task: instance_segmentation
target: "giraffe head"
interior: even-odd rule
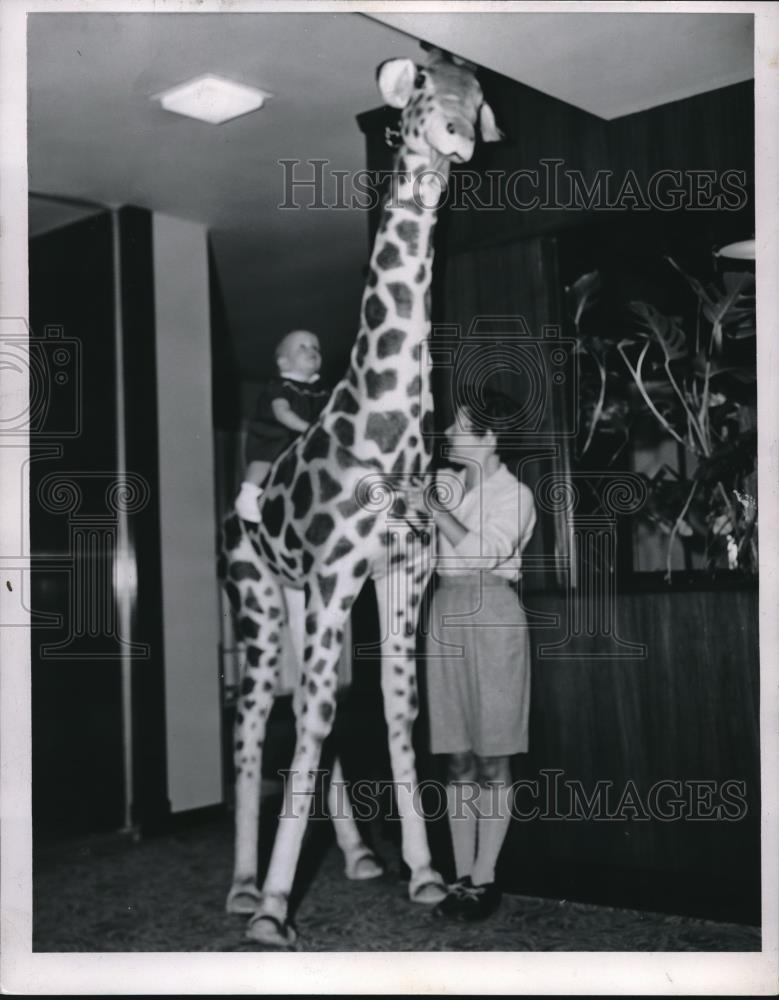
[[[483,141],[498,141],[502,136],[496,125],[492,110],[485,101],[471,64],[449,58],[438,50],[432,50],[427,66],[420,67],[412,59],[393,59],[382,63],[377,72],[379,90],[386,104],[403,110],[400,128],[402,141],[407,151],[420,155],[436,169],[451,162],[467,162],[473,154],[477,120]]]

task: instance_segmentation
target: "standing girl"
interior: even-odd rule
[[[485,919],[499,906],[501,894],[495,880],[495,867],[510,823],[511,755],[527,751],[530,686],[530,645],[525,615],[512,585],[521,576],[521,555],[535,528],[536,514],[532,491],[516,479],[498,456],[500,429],[511,415],[509,400],[490,393],[479,406],[461,406],[447,432],[449,458],[462,467],[450,484],[457,495],[451,505],[430,504],[438,531],[437,586],[432,600],[426,660],[431,752],[445,755],[448,813],[457,879],[434,912],[440,916],[469,920]]]

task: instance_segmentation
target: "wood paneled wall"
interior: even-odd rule
[[[544,339],[543,328],[557,326],[562,332],[563,310],[557,266],[557,249],[554,237],[531,237],[524,240],[496,246],[479,247],[468,252],[444,254],[439,265],[438,296],[434,309],[435,325],[431,351],[435,367],[434,382],[437,409],[441,414],[440,425],[448,424],[454,403],[466,377],[475,381],[476,370],[489,375],[491,385],[515,402],[518,413],[531,394],[539,411],[539,434],[514,434],[514,445],[501,457],[516,470],[521,462],[521,477],[532,489],[543,475],[556,473],[563,477],[566,459],[564,395],[551,389],[549,355],[556,338]],[[553,585],[555,576],[552,562],[542,565],[543,555],[556,552],[555,525],[551,517],[541,521],[526,551],[526,579],[532,588]],[[479,329],[479,366],[459,364],[456,350],[450,363],[440,363],[441,352],[436,350],[440,328],[451,332],[461,352],[472,342],[475,323]],[[510,365],[500,366],[507,349],[517,360],[516,368],[523,366],[522,351],[537,349],[542,352],[543,382],[529,386]],[[528,333],[518,334],[517,317],[524,321]]]
[[[613,178],[611,190],[616,193],[630,170],[644,192],[652,175],[661,170],[712,170],[718,174],[732,170],[744,170],[747,189],[751,191],[754,177],[754,89],[751,81],[720,89],[608,122],[499,75],[483,73],[484,91],[506,136],[505,142],[480,145],[471,163],[452,171],[495,172],[494,188],[499,209],[491,211],[469,206],[448,212],[446,252],[455,252],[561,230],[584,224],[604,211],[544,206],[543,195],[553,190],[546,182],[546,162],[560,160],[558,172],[579,171],[589,187],[599,171],[609,171]],[[520,200],[530,202],[531,190],[527,183],[512,180],[518,170],[538,170],[542,202],[537,208],[517,208],[507,188],[514,183]],[[563,198],[568,194],[567,184],[560,182],[558,189]]]
[[[529,755],[517,761],[517,777],[544,782],[543,771],[561,770],[558,781],[580,781],[589,796],[599,781],[610,782],[608,799],[614,807],[630,781],[645,806],[650,788],[658,781],[681,781],[683,798],[694,794],[693,782],[714,782],[710,805],[719,806],[724,782],[743,782],[743,808],[731,809],[731,819],[536,820],[515,823],[504,861],[504,878],[517,889],[527,889],[543,870],[569,876],[574,892],[582,870],[613,870],[612,879],[631,881],[635,905],[652,905],[653,876],[659,885],[676,886],[689,905],[710,890],[713,898],[697,900],[699,910],[706,911],[717,901],[743,919],[759,920],[760,848],[759,680],[757,592],[748,590],[618,595],[615,624],[620,638],[646,645],[645,658],[605,659],[615,648],[608,636],[579,641],[570,651],[574,658],[556,660],[541,655],[541,647],[561,637],[561,629],[533,629],[534,662]],[[524,600],[529,609],[565,616],[562,597],[531,595]],[[570,798],[560,788],[560,812],[565,812]],[[671,791],[660,794],[661,808],[667,809]]]
[[[754,179],[754,82],[750,80],[623,117],[607,124],[609,167],[619,174],[633,169],[644,184],[658,170],[713,170],[719,173],[735,169],[745,171],[747,188],[751,189]]]

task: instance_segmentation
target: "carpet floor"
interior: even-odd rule
[[[471,925],[436,920],[428,909],[409,903],[397,845],[379,836],[372,839],[388,870],[382,878],[367,882],[350,882],[343,877],[341,857],[325,823],[311,823],[291,901],[292,918],[300,936],[299,951],[758,951],[762,945],[758,927],[533,897],[505,896],[499,911],[485,922]],[[259,946],[244,939],[245,918],[227,915],[223,910],[232,865],[232,831],[229,819],[220,819],[187,830],[135,841],[115,835],[96,835],[61,841],[36,841],[34,855],[34,951],[39,952],[235,952],[256,950]],[[261,855],[267,857],[267,845],[261,845]]]

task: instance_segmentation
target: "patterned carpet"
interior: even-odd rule
[[[318,951],[759,951],[760,931],[754,927],[530,897],[505,897],[499,912],[483,924],[469,925],[437,921],[426,908],[409,904],[396,845],[376,836],[373,841],[389,869],[384,878],[356,884],[343,878],[340,854],[331,841],[328,823],[312,823],[292,901],[293,920],[301,937],[300,950]],[[258,946],[244,940],[245,919],[226,915],[223,908],[231,873],[232,831],[229,819],[219,819],[192,829],[138,841],[113,835],[83,837],[65,842],[37,843],[34,860],[34,950],[45,952],[190,951],[233,952],[255,950]]]

